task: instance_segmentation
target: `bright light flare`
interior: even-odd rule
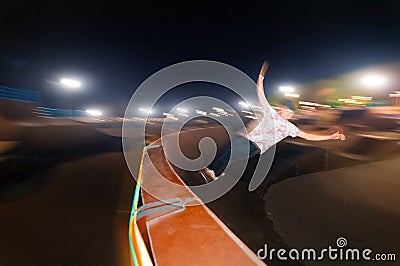
[[[76,80],[68,79],[65,78],[61,79],[60,83],[66,86],[66,87],[75,88],[80,88],[81,86],[81,82],[80,82]]]
[[[86,113],[91,116],[101,116],[102,114],[102,112],[98,110],[91,109],[87,109],[89,110],[86,110]]]
[[[294,93],[295,89],[294,87],[288,86],[280,86],[279,89],[281,92],[288,93]]]
[[[361,83],[369,87],[374,87],[379,86],[385,83],[386,81],[385,77],[373,75],[372,76],[368,76],[364,77],[361,79]]]

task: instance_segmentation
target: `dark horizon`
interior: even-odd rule
[[[84,4],[40,2],[2,2],[0,57],[0,84],[6,86],[40,90],[44,105],[52,107],[68,107],[71,99],[64,99],[64,92],[59,93],[56,88],[44,80],[57,80],[63,76],[76,76],[82,80],[84,87],[73,95],[73,108],[80,109],[90,106],[104,106],[110,113],[122,114],[134,90],[153,73],[169,65],[188,60],[203,59],[219,61],[232,65],[255,79],[262,61],[267,58],[270,62],[266,86],[273,88],[281,84],[304,84],[373,65],[400,61],[400,40],[398,30],[400,23],[398,12],[400,5],[397,1],[357,1],[349,2],[341,1],[293,3],[271,4],[267,3],[247,4],[224,3],[181,5],[169,3],[151,5],[142,3],[132,7],[116,4],[88,3]]]

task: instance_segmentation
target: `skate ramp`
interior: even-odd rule
[[[398,122],[394,119],[386,117],[381,117],[376,114],[373,114],[368,111],[368,109],[350,109],[348,110],[343,110],[343,111],[337,123],[340,125],[349,127],[354,128],[359,128],[383,130],[393,130],[399,128]]]
[[[182,181],[172,170],[166,160],[164,152],[158,140],[146,149],[143,155],[139,175],[141,179],[140,183],[142,187],[141,193],[142,205],[134,215],[131,232],[132,245],[137,258],[147,258],[150,250],[153,258],[159,265],[226,265],[230,264],[241,265],[264,265],[250,249],[218,218],[209,209],[193,192],[184,185]],[[182,209],[175,210],[170,207],[179,207],[179,201],[183,201]],[[193,136],[200,137],[201,133],[192,131]],[[178,203],[173,202],[177,199]]]
[[[344,157],[351,158],[356,160],[368,162],[390,158],[399,154],[400,150],[399,142],[395,140],[379,139],[371,137],[362,137],[350,147],[342,151],[337,151],[336,154]]]
[[[274,229],[290,247],[303,248],[314,248],[320,250],[331,245],[336,247],[336,238],[345,237],[350,247],[369,248],[377,252],[397,252],[400,248],[400,243],[398,239],[400,232],[398,225],[400,221],[400,207],[398,203],[400,199],[400,177],[398,173],[400,158],[324,172],[305,175],[283,181],[270,188],[265,197],[267,218],[274,224]],[[343,260],[340,265],[348,265]],[[389,265],[396,265],[395,263],[385,262]],[[310,263],[306,265],[319,265]]]
[[[32,121],[36,118],[33,113],[35,106],[33,103],[21,101],[4,99],[0,98],[0,141],[19,141],[22,137],[23,131],[21,127],[16,124],[17,121]]]
[[[179,147],[182,152],[187,158],[194,159],[198,158],[200,155],[199,145],[200,141],[204,138],[211,138],[215,143],[217,147],[217,154],[220,154],[225,145],[229,144],[229,136],[226,130],[221,126],[214,126],[214,127],[194,129],[188,129],[179,133]],[[167,140],[177,135],[173,134],[164,138],[165,142],[165,149],[172,148],[170,149],[174,149],[177,147],[169,146],[170,141]]]
[[[396,203],[400,198],[392,189],[385,195],[385,186],[399,186],[396,167],[399,161],[384,161],[369,163],[375,160],[382,160],[399,155],[396,140],[391,141],[355,136],[351,142],[342,147],[340,142],[331,142],[341,147],[341,151],[324,147],[318,147],[319,143],[298,144],[291,142],[282,142],[278,144],[272,166],[265,180],[255,192],[249,192],[247,188],[258,158],[250,159],[247,169],[235,187],[221,198],[207,205],[237,234],[255,253],[266,242],[270,248],[291,247],[317,247],[333,245],[339,236],[345,236],[351,241],[368,245],[368,230],[374,230],[373,235],[378,237],[379,244],[387,240],[388,244],[380,249],[375,245],[376,251],[386,247],[391,252],[399,249],[394,245],[396,238],[388,233],[399,221],[399,212],[391,214],[386,208],[397,208]],[[186,150],[187,155],[195,158],[200,154],[197,147],[200,136],[212,135],[205,129],[194,134],[181,135],[181,144]],[[205,182],[198,173],[186,171],[173,167],[187,185],[199,185]],[[281,201],[285,203],[285,210],[277,212]],[[370,162],[349,154],[370,157]],[[262,198],[264,194],[268,210],[264,211]],[[350,229],[358,224],[362,225],[352,234]],[[312,240],[302,245],[300,241],[308,238]],[[219,145],[225,145],[227,140],[220,139]],[[388,225],[390,229],[380,230],[382,225]],[[292,221],[291,216],[294,212],[296,221]],[[331,195],[336,193],[341,196],[335,197]],[[380,172],[385,172],[382,180]],[[297,234],[297,229],[304,230]],[[245,220],[239,217],[250,217]],[[311,238],[305,235],[310,232]],[[367,213],[370,207],[372,213]],[[230,178],[226,174],[223,178]],[[337,222],[338,218],[344,221]],[[294,192],[295,198],[291,197]]]
[[[0,113],[0,141],[19,141],[21,138],[22,132],[22,128],[10,120],[5,119]]]
[[[26,120],[38,118],[34,115],[33,110],[37,107],[33,104],[34,103],[15,100],[1,99],[0,97],[0,117],[2,117],[6,120],[14,121],[21,120]]]
[[[12,149],[18,145],[20,143],[17,141],[0,141],[0,154],[4,153]]]

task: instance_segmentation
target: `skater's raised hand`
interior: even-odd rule
[[[262,65],[259,75],[259,78],[261,75],[261,78],[264,78],[267,70],[269,66],[269,62],[265,60]]]

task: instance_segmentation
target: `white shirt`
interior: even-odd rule
[[[283,119],[271,106],[268,106],[269,110],[265,108],[263,111],[264,115],[259,124],[248,135],[248,139],[252,141],[257,144],[261,151],[262,154],[272,146],[288,136],[295,137],[299,134],[299,129],[292,123],[287,120]]]

